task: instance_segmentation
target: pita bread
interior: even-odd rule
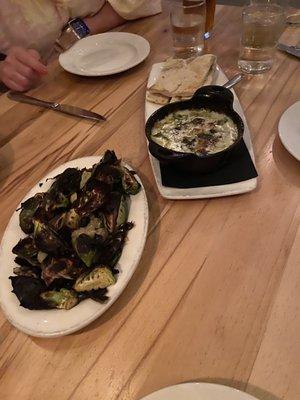
[[[156,104],[163,105],[168,104],[170,99],[169,97],[160,94],[154,93],[152,93],[147,90],[146,95],[146,100]]]
[[[165,63],[159,76],[156,82],[149,88],[149,92],[163,95],[169,97],[191,97],[196,90],[204,84],[211,70],[215,68],[216,62],[216,56],[210,54],[205,55],[188,59],[168,59]]]
[[[170,101],[170,103],[176,102],[179,101],[189,100],[191,97],[181,97],[177,96],[179,97],[172,97]]]

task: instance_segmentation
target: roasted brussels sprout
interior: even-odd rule
[[[66,244],[53,229],[48,226],[44,223],[38,220],[34,220],[34,242],[36,246],[39,250],[51,255],[56,256],[63,256],[68,254],[69,250]]]
[[[48,287],[54,280],[62,278],[67,279],[73,280],[78,278],[83,272],[83,268],[79,260],[72,258],[52,258],[46,260],[42,265],[42,272],[41,277],[45,282]]]
[[[79,197],[78,201],[74,205],[75,211],[81,216],[87,216],[91,214],[98,209],[105,203],[106,197],[109,191],[108,185],[103,182],[89,181],[86,185],[85,190],[83,190]]]
[[[32,233],[34,228],[33,222],[33,218],[36,212],[43,202],[45,195],[44,193],[37,193],[36,195],[30,198],[21,204],[21,210],[19,216],[19,221],[22,231],[28,234]]]
[[[121,167],[122,169],[122,185],[125,193],[129,195],[133,195],[137,194],[140,190],[141,186],[139,182],[137,180],[134,175],[134,171],[131,171],[125,167]]]
[[[68,310],[72,308],[78,304],[79,300],[77,296],[75,291],[66,289],[61,289],[58,291],[48,291],[41,293],[41,297],[49,307],[49,308],[53,308],[64,309]]]
[[[45,283],[40,279],[35,278],[26,276],[12,276],[8,278],[11,280],[13,291],[12,291],[17,297],[19,299],[20,305],[28,309],[44,309],[49,307],[47,305],[40,296],[41,293],[47,290]]]
[[[104,266],[94,268],[90,273],[83,275],[77,279],[74,288],[76,291],[81,292],[106,288],[110,286],[115,284],[116,280],[110,269]]]
[[[72,233],[72,243],[73,247],[80,258],[84,262],[86,266],[90,267],[92,264],[96,255],[99,244],[103,242],[107,238],[108,234],[107,230],[104,223],[103,218],[98,218],[92,217],[89,223],[86,227],[80,228]]]
[[[38,250],[36,246],[32,237],[29,236],[23,239],[22,239],[16,244],[12,250],[13,254],[15,254],[20,258],[24,259],[25,260],[30,264],[34,266],[38,266],[39,264],[38,259],[37,261]]]
[[[63,224],[69,228],[72,229],[76,229],[80,226],[81,218],[74,208],[71,208],[68,212],[64,214],[63,220]]]
[[[50,193],[61,193],[66,196],[68,196],[75,192],[76,192],[80,189],[80,185],[82,172],[76,168],[67,168],[64,172],[54,178],[55,180],[51,186],[49,190]]]
[[[50,195],[46,197],[46,203],[45,205],[46,211],[50,210],[48,211],[54,212],[60,209],[65,209],[67,208],[69,204],[69,200],[68,199],[63,193],[59,192],[53,192],[55,193],[50,193]]]
[[[61,213],[63,214],[59,214],[50,220],[49,225],[49,226],[57,232],[58,232],[62,229],[65,224],[65,219],[66,213]]]
[[[123,195],[117,192],[112,192],[106,205],[104,213],[106,222],[106,226],[110,233],[114,232],[116,229],[118,227],[126,222],[128,215],[128,207],[127,198]]]

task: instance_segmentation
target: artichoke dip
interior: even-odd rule
[[[227,148],[237,140],[238,136],[238,131],[237,127],[231,118],[224,114],[209,110],[204,109],[194,109],[178,110],[169,114],[161,120],[156,122],[152,130],[151,135],[152,140],[161,146],[170,150],[187,153],[192,153],[199,155],[213,154],[221,151]]]

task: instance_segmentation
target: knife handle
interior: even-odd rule
[[[38,106],[46,107],[52,109],[57,107],[57,105],[56,103],[44,101],[33,97],[29,96],[16,92],[9,92],[7,95],[11,100],[18,101],[20,102]]]

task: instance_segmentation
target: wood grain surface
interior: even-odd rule
[[[32,186],[49,171],[70,159],[103,153],[105,149],[113,149],[138,170],[146,187],[150,210],[150,227],[144,253],[138,269],[121,297],[103,316],[82,331],[67,337],[48,340],[29,337],[13,328],[0,312],[0,400],[39,400],[136,400],[151,392],[167,385],[196,380],[221,383],[247,391],[261,400],[300,400],[300,164],[285,151],[278,138],[278,121],[284,110],[300,98],[299,60],[278,51],[273,69],[265,75],[247,77],[236,89],[247,118],[252,135],[259,174],[259,187],[251,194],[203,201],[167,201],[159,196],[150,167],[144,132],[144,102],[146,82],[152,63],[164,60],[172,51],[167,11],[160,15],[125,25],[122,30],[142,34],[151,43],[152,53],[144,63],[122,74],[104,78],[84,78],[66,73],[54,61],[46,81],[32,92],[36,97],[77,105],[106,115],[109,120],[101,125],[11,101],[3,94],[0,98],[0,177],[1,207],[0,224],[1,236],[18,203]],[[214,35],[206,45],[206,50],[217,54],[219,64],[229,76],[236,73],[240,30],[240,7],[218,7]],[[299,36],[299,29],[289,27],[284,34],[285,43],[293,44]]]

